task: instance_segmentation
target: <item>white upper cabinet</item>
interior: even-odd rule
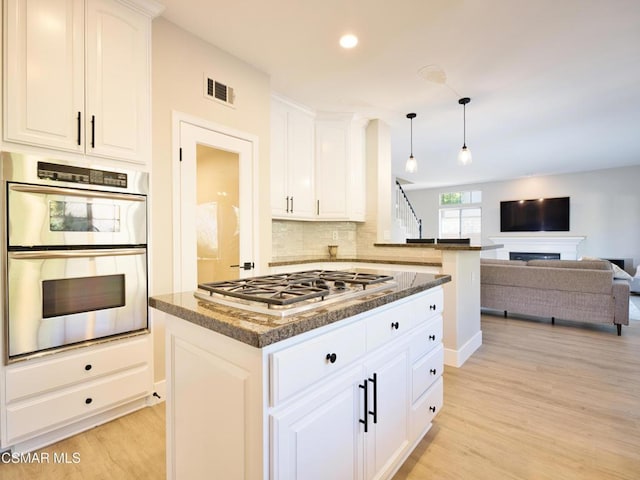
[[[297,219],[312,219],[315,215],[314,176],[314,119],[313,114],[276,98],[272,98],[271,109],[271,196],[272,216],[276,218]]]
[[[350,118],[340,118],[328,119],[320,118],[316,119],[316,184],[317,214],[319,218],[328,220],[332,219],[343,220],[348,219],[347,191],[349,183],[349,172],[348,168],[350,152],[349,131]]]
[[[92,0],[87,2],[86,75],[86,113],[85,117],[86,151],[94,155],[131,160],[147,159],[150,151],[150,96],[149,53],[150,19],[112,0]]]
[[[150,150],[150,34],[151,16],[159,12],[135,10],[115,0],[7,0],[6,5],[5,86],[4,140],[83,154],[144,163],[148,162]],[[154,6],[153,2],[145,2],[145,6]]]
[[[367,121],[357,119],[351,114],[315,114],[277,97],[272,97],[271,125],[271,201],[273,218],[297,220],[342,220],[363,221],[365,212],[365,139],[364,134]]]
[[[6,85],[4,135],[5,140],[44,146],[68,151],[83,152],[84,132],[82,125],[84,110],[84,5],[82,0],[7,0],[6,5],[6,28],[5,81]]]
[[[365,143],[365,128],[368,121],[357,119],[351,114],[324,114],[316,119],[316,197],[317,201],[316,210],[318,219],[325,220],[341,220],[364,221],[365,211],[365,157],[364,153]]]

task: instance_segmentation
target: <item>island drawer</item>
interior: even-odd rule
[[[271,404],[275,405],[314,383],[346,366],[365,353],[366,347],[364,326],[362,322],[357,322],[350,325],[336,329],[272,354],[270,360],[271,376]]]
[[[427,354],[412,365],[412,402],[414,402],[441,376],[443,371],[444,350],[441,343],[436,349]]]
[[[145,335],[137,338],[111,342],[103,346],[88,347],[69,352],[9,366],[6,370],[6,399],[7,403],[34,395],[39,395],[49,391],[92,379],[145,363],[150,361],[149,336]]]
[[[411,438],[414,440],[423,435],[431,423],[433,419],[439,412],[443,404],[443,378],[439,377],[435,383],[411,407]]]
[[[98,380],[60,390],[50,394],[16,403],[7,407],[6,411],[7,429],[7,436],[10,443],[17,441],[22,437],[38,432],[45,432],[73,420],[88,416],[120,403],[145,396],[150,388],[152,375],[149,363],[138,367],[111,375]]]
[[[367,319],[367,350],[371,351],[389,341],[400,336],[424,322],[433,316],[441,313],[443,308],[443,293],[442,288],[438,288],[433,291],[412,297],[407,302],[402,300],[400,304],[384,310],[373,315]]]
[[[412,338],[410,346],[410,360],[413,362],[438,346],[442,344],[443,340],[443,325],[442,316],[438,314],[438,316],[428,321],[425,325],[421,326],[416,334]]]

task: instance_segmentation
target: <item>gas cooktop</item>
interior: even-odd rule
[[[368,293],[372,293],[396,285],[393,276],[359,272],[323,270],[310,270],[301,272],[261,276],[235,280],[201,283],[194,295],[201,300],[272,315],[284,316],[323,306],[341,300],[351,299]]]

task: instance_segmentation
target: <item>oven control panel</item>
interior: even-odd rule
[[[97,185],[109,187],[127,188],[128,174],[88,168],[44,162],[38,162],[38,177],[41,179],[77,183],[89,185]]]

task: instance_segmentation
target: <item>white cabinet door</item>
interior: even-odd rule
[[[84,152],[84,133],[82,127],[84,107],[84,11],[83,0],[7,0],[6,5],[5,91],[5,140],[31,144],[77,152]]]
[[[351,127],[350,156],[349,167],[350,171],[347,191],[348,205],[348,216],[351,221],[364,221],[366,213],[366,130],[368,120],[359,118],[354,120]]]
[[[348,167],[350,155],[349,146],[349,121],[339,119],[335,120],[316,120],[316,181],[317,213],[319,218],[340,220],[347,219],[348,206],[347,201],[347,190],[349,181],[348,174]]]
[[[296,219],[314,219],[316,215],[314,184],[314,119],[313,115],[292,105],[273,99],[271,105],[271,174],[272,190],[271,197],[272,215],[277,218]]]
[[[92,0],[87,2],[86,81],[86,110],[85,121],[87,136],[86,152],[94,155],[145,162],[149,151],[149,53],[150,23],[148,18],[112,0]]]
[[[279,413],[271,417],[272,440],[272,470],[274,479],[283,480],[295,480],[362,479],[362,443],[363,427],[359,421],[363,416],[363,389],[358,386],[362,384],[364,375],[362,368],[358,366],[337,380],[319,387],[317,391]]]
[[[272,215],[278,217],[288,215],[289,211],[289,202],[287,186],[287,130],[288,118],[287,111],[283,106],[276,102],[272,102],[271,107],[271,139],[270,153],[271,173],[271,203]]]
[[[292,217],[313,218],[315,215],[314,196],[314,119],[304,113],[293,110],[288,113],[288,141],[289,145],[287,168],[287,179],[290,202],[290,213]]]
[[[369,414],[370,430],[366,437],[366,450],[365,454],[366,470],[365,479],[384,478],[388,471],[403,454],[409,445],[409,431],[408,418],[409,412],[408,385],[408,350],[404,346],[400,351],[396,350],[390,354],[383,355],[373,363],[368,363],[368,377],[370,384]]]

